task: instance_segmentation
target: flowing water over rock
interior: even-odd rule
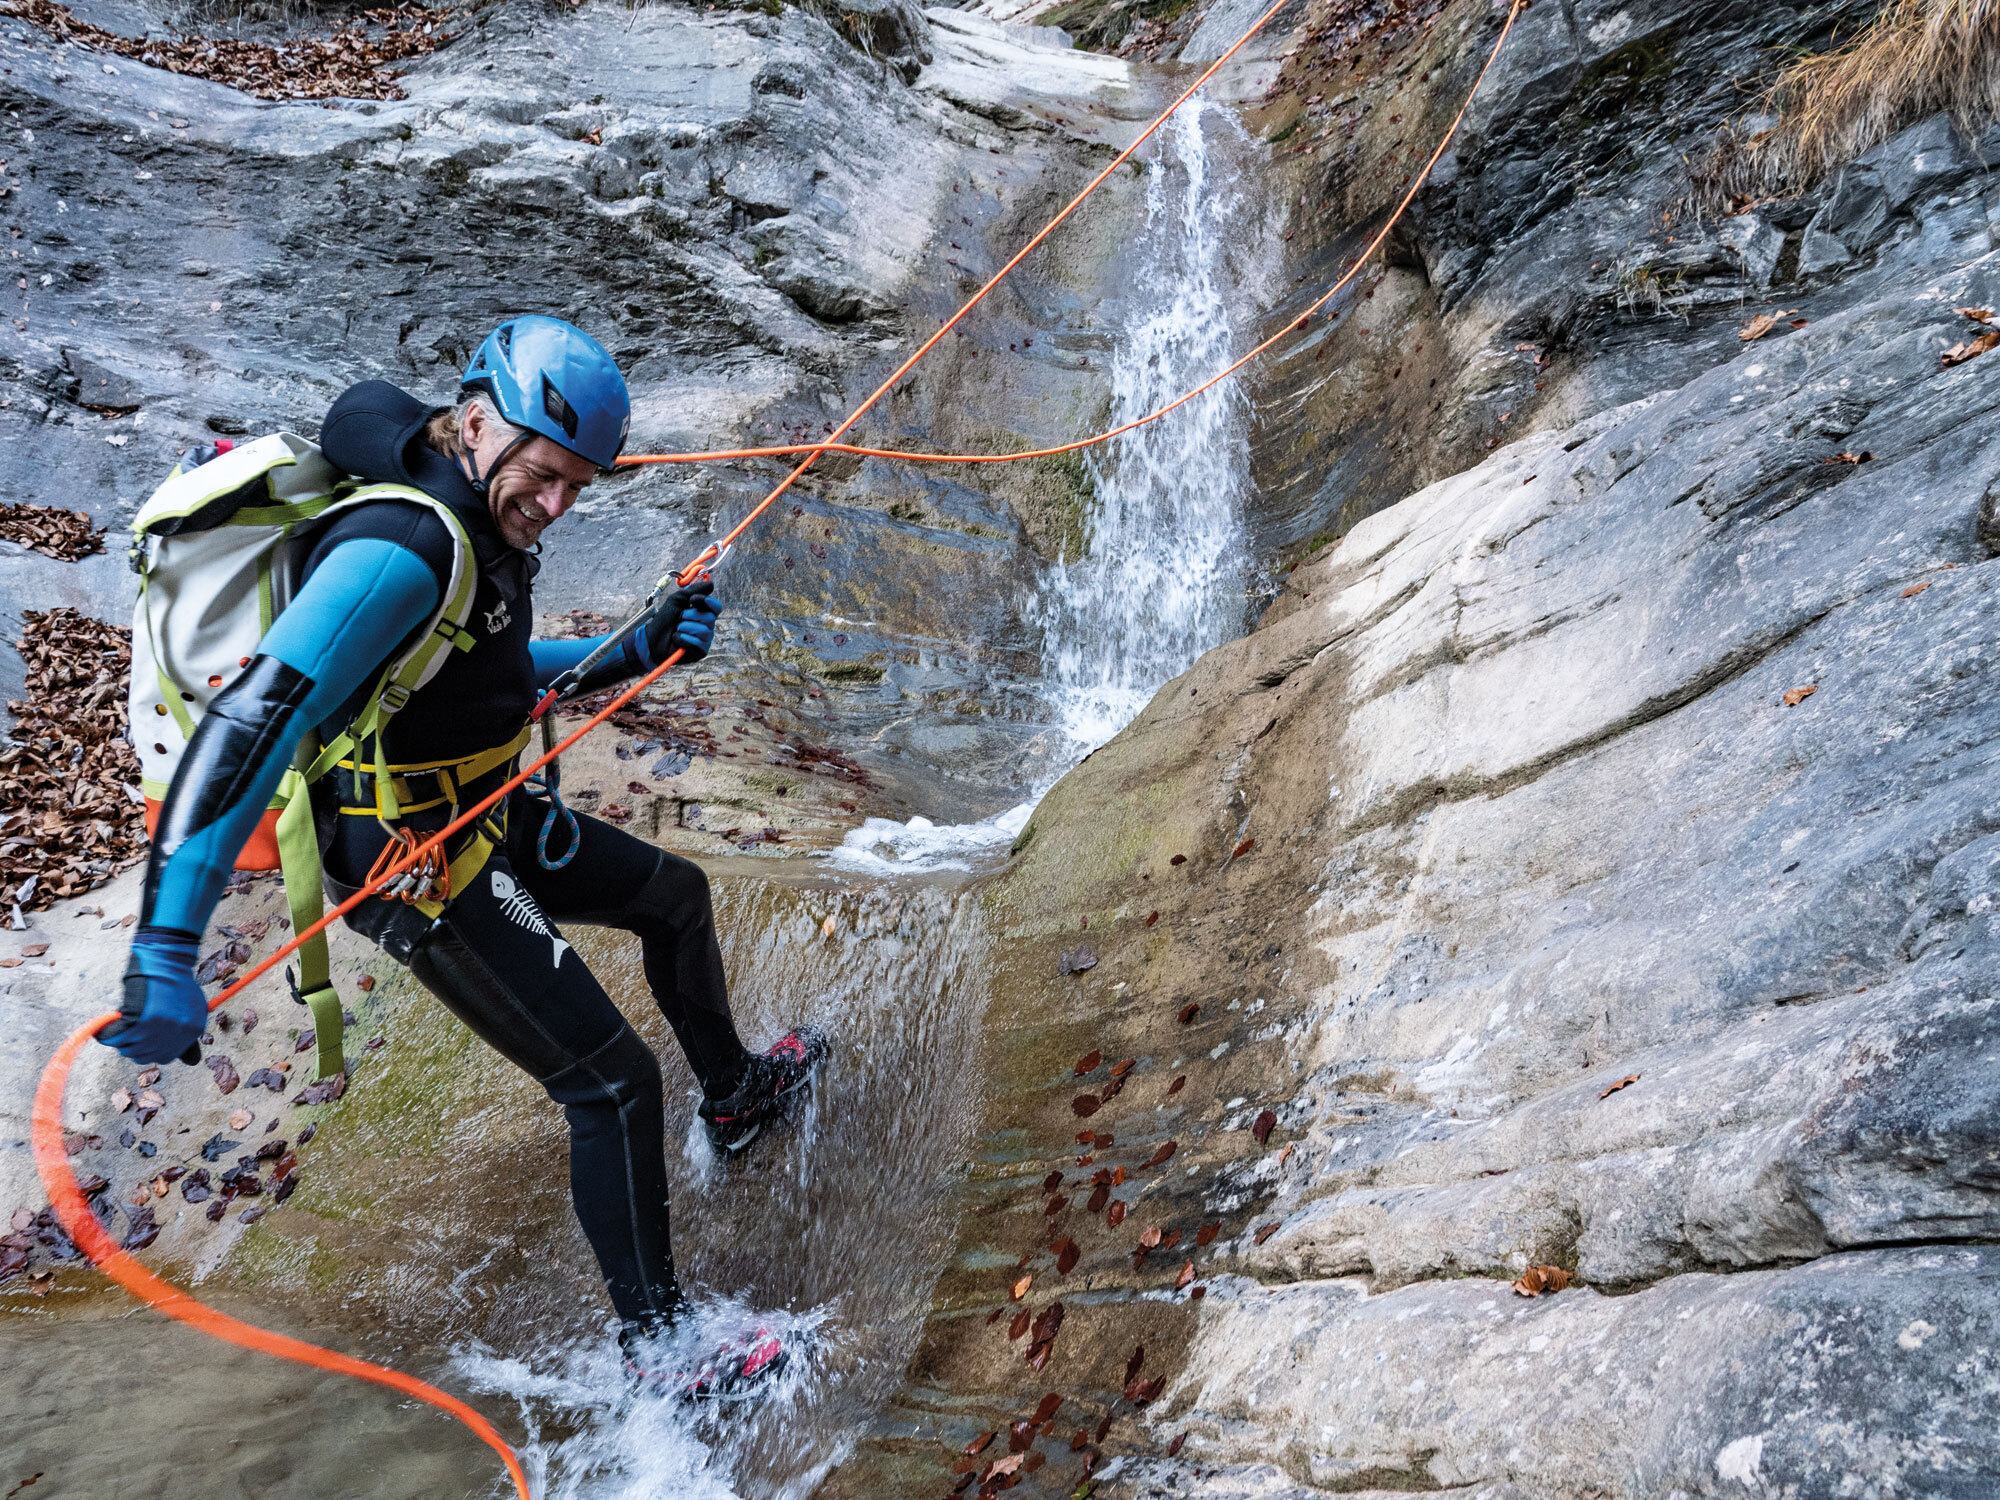
[[[1082,528],[1083,550],[1046,566],[1020,612],[1042,631],[1043,695],[1061,736],[1028,799],[979,823],[938,826],[928,819],[867,819],[829,857],[842,868],[879,875],[977,867],[1013,842],[1042,794],[1083,757],[1118,733],[1191,658],[1242,633],[1251,615],[1245,592],[1251,572],[1244,513],[1249,471],[1246,406],[1240,384],[1227,380],[1144,428],[1077,456],[1093,499]],[[1267,202],[1255,160],[1261,153],[1233,112],[1197,98],[1173,118],[1147,150],[1147,202],[1127,300],[1118,317],[1106,427],[1149,415],[1219,371],[1241,352],[1272,265],[1274,206]]]

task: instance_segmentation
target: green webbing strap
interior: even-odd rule
[[[305,932],[322,918],[324,902],[318,840],[305,778],[292,769],[279,784],[278,796],[286,800],[275,829],[281,872],[294,932]],[[315,1028],[317,1078],[326,1079],[344,1071],[343,1035],[344,1019],[342,1002],[330,979],[330,952],[323,932],[305,941],[298,950],[300,995],[309,1008]]]

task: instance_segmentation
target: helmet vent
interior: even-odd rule
[[[512,321],[501,324],[494,332],[493,337],[503,355],[511,357],[511,341],[514,328]]]
[[[569,437],[575,438],[578,430],[578,419],[576,414],[545,373],[542,377],[542,392],[544,408],[550,418],[557,422]]]

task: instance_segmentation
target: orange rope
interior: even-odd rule
[[[62,1227],[98,1268],[156,1311],[243,1347],[394,1388],[459,1418],[501,1456],[520,1500],[533,1500],[525,1474],[511,1447],[479,1413],[446,1393],[400,1372],[254,1327],[211,1309],[149,1272],[111,1240],[94,1217],[70,1168],[61,1128],[62,1099],[72,1064],[84,1045],[118,1016],[113,1012],[86,1023],[64,1039],[42,1074],[33,1106],[32,1137],[38,1170]],[[1000,462],[1075,451],[1153,421],[1212,387],[1294,329],[1342,288],[1385,238],[1451,140],[1471,101],[1471,95],[1391,218],[1352,269],[1296,321],[1222,372],[1156,412],[1096,437],[1031,453],[995,455],[917,455],[841,444],[838,440],[1022,261],[1266,24],[1290,0],[1278,0],[1229,48],[850,415],[824,443],[798,448],[735,450],[720,454],[634,456],[625,463],[694,461],[705,458],[762,456],[803,452],[807,455],[721,542],[712,544],[676,575],[683,584],[692,582],[770,508],[825,451],[936,462]],[[678,664],[684,653],[678,649],[588,718],[579,728],[319,919],[251,968],[208,1003],[213,1012],[395,877],[432,854]],[[1526,0],[1514,0],[1500,37],[1472,89],[1475,95]]]
[[[467,1425],[502,1458],[520,1500],[533,1500],[527,1478],[512,1448],[480,1413],[447,1393],[407,1374],[250,1325],[213,1309],[149,1272],[110,1238],[92,1212],[68,1164],[61,1127],[62,1098],[73,1060],[99,1029],[120,1017],[112,1012],[84,1024],[63,1041],[40,1079],[32,1111],[33,1143],[37,1167],[55,1213],[69,1235],[99,1269],[152,1309],[222,1340],[297,1363],[389,1387],[446,1412]]]
[[[1451,124],[1387,220],[1352,264],[1320,297],[1275,334],[1213,376],[1154,411],[1103,432],[1055,446],[1010,453],[944,454],[885,449],[841,443],[836,439],[884,393],[880,389],[830,438],[820,443],[679,453],[626,455],[616,460],[618,466],[677,464],[810,454],[807,465],[820,454],[829,452],[933,464],[990,464],[1057,456],[1099,445],[1163,418],[1204,393],[1307,324],[1309,319],[1348,286],[1388,237],[1449,146],[1522,10],[1530,0],[1514,0],[1491,52]],[[1021,259],[1019,254],[964,309],[891,377],[892,385]],[[1048,233],[1047,229],[1020,253],[1024,255]],[[1236,44],[1239,49],[1249,38],[1248,34]]]

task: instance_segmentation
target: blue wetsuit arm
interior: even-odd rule
[[[695,586],[674,591],[647,623],[593,670],[578,691],[593,692],[650,671],[672,651],[680,650],[683,661],[691,664],[704,658],[710,647],[721,606],[712,596],[712,583],[705,580]],[[529,644],[537,689],[547,689],[556,679],[601,646],[608,635],[578,640],[534,640]]]
[[[236,859],[262,816],[308,730],[324,722],[385,664],[400,643],[435,611],[440,596],[434,572],[416,553],[380,539],[356,539],[334,547],[264,637],[249,668],[209,705],[178,768],[159,818],[149,860],[141,923],[200,935]]]

